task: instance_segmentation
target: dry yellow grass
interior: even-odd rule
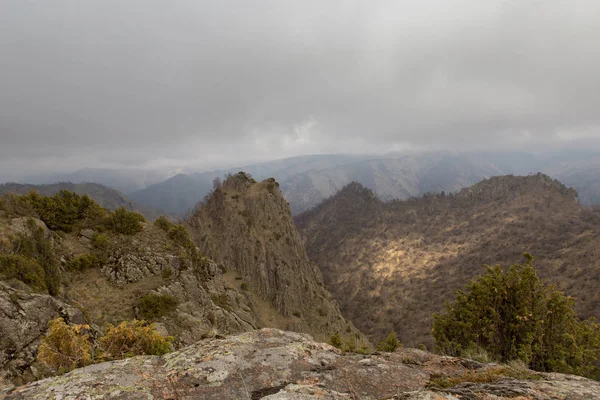
[[[94,322],[102,325],[107,322],[114,324],[134,318],[134,305],[142,295],[165,284],[165,280],[159,276],[149,276],[137,282],[128,284],[126,287],[120,288],[111,284],[100,270],[92,269],[73,275],[70,284],[64,294],[89,315]]]

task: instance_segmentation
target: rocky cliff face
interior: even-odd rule
[[[361,336],[353,325],[344,320],[336,303],[324,287],[320,271],[308,258],[291,216],[289,206],[279,190],[279,185],[272,179],[256,182],[242,172],[229,178],[198,208],[189,221],[197,243],[205,254],[229,270],[236,271],[257,295],[273,305],[287,321],[280,328],[308,332],[322,339],[337,331],[348,337]]]
[[[553,400],[564,399],[579,400],[600,398],[600,383],[576,376],[535,373],[521,368],[478,363],[470,360],[437,356],[423,351],[411,349],[400,350],[394,353],[377,353],[370,355],[344,355],[331,346],[316,342],[306,335],[270,329],[264,329],[226,338],[205,340],[165,356],[147,356],[94,365],[74,371],[59,377],[38,381],[27,386],[4,390],[4,400],[39,399],[61,399],[65,400],[86,399],[225,399],[306,400],[376,399],[431,400],[486,399]]]

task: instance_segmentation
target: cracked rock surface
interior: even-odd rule
[[[80,310],[70,306],[51,296],[44,294],[30,293],[13,288],[0,281],[0,380],[12,376],[18,375],[31,380],[43,376],[35,362],[37,348],[48,327],[48,321],[59,315],[69,322],[78,323],[85,323],[85,319]]]
[[[461,376],[476,371],[499,367],[492,364],[480,364],[455,358],[438,356],[419,350],[405,349],[392,353],[376,353],[368,356],[352,354],[343,355],[336,349],[326,344],[316,342],[308,335],[271,329],[263,329],[221,339],[207,339],[165,356],[146,356],[99,364],[76,370],[64,375],[35,382],[4,393],[5,399],[56,399],[67,400],[100,399],[242,399],[294,400],[315,399],[329,400],[346,399],[404,399],[408,400],[475,399],[491,400],[502,399],[560,399],[579,400],[600,398],[600,383],[579,377],[559,374],[540,374],[538,380],[501,379],[487,383],[464,382],[447,389],[431,387],[431,378],[442,376]]]

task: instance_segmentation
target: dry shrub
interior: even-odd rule
[[[90,327],[87,325],[67,325],[62,318],[57,318],[49,322],[49,330],[39,347],[37,357],[39,361],[58,373],[64,373],[79,367],[87,366],[93,362],[92,349],[88,335],[83,333]]]
[[[106,324],[105,331],[105,335],[99,339],[99,358],[102,360],[109,360],[120,359],[140,355],[162,355],[171,351],[171,345],[174,339],[170,336],[165,337],[156,331],[155,326],[142,320],[135,320],[131,321],[125,321],[117,326],[110,324]]]
[[[171,351],[174,338],[170,336],[165,337],[156,331],[155,326],[144,321],[135,320],[123,322],[117,326],[106,324],[104,336],[100,337],[94,347],[86,331],[90,329],[88,325],[69,325],[60,317],[49,322],[49,330],[39,347],[37,358],[42,363],[58,374],[64,373],[93,363],[119,359],[140,355],[162,355]]]

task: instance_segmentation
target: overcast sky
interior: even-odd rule
[[[510,146],[521,150],[533,145],[562,146],[571,140],[600,137],[600,0],[429,0],[407,1],[306,0],[298,1],[272,0],[1,0],[0,5],[0,166],[3,176],[36,169],[64,169],[91,166],[140,166],[151,167],[196,165],[201,167],[324,152],[380,152],[405,149],[462,148]]]

